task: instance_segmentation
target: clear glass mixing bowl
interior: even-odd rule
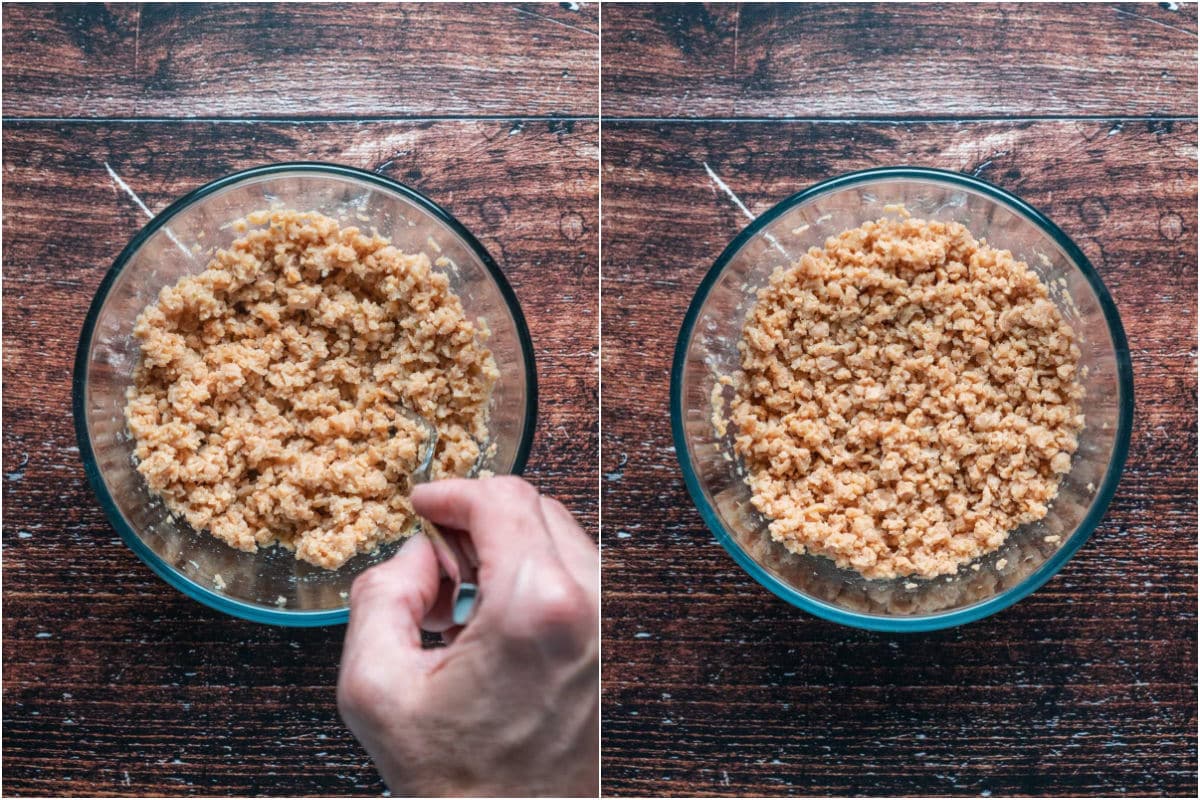
[[[501,373],[490,401],[490,440],[496,447],[483,467],[497,473],[520,473],[526,461],[534,432],[536,405],[535,361],[528,331],[516,297],[496,264],[476,239],[448,213],[416,191],[371,173],[330,164],[294,163],[255,168],[217,180],[180,199],[152,220],[124,249],[98,288],[82,330],[73,379],[73,404],[77,438],[86,474],[107,516],[129,547],[164,580],[193,598],[223,612],[255,621],[294,626],[311,626],[346,622],[349,586],[360,572],[391,555],[399,543],[356,557],[334,572],[296,561],[292,553],[276,546],[254,554],[237,551],[175,518],[151,494],[132,461],[133,447],[122,412],[140,350],[131,333],[136,316],[166,286],[184,275],[204,270],[210,250],[229,245],[237,235],[228,224],[251,212],[275,206],[318,212],[367,230],[375,229],[402,250],[446,256],[452,264],[445,269],[469,317],[485,319],[492,332],[489,344]]]
[[[785,200],[755,220],[725,249],[701,284],[689,308],[677,344],[671,378],[671,416],[676,452],[691,496],[716,538],[750,575],[781,598],[824,619],[853,626],[884,631],[933,630],[977,620],[1017,602],[1050,579],[1095,530],[1114,493],[1127,455],[1133,412],[1133,385],[1129,350],[1117,310],[1094,268],[1076,245],[1041,213],[1011,194],[985,182],[953,172],[904,167],[867,170],[833,178]],[[965,566],[955,575],[932,579],[868,580],[819,556],[793,554],[771,539],[764,519],[752,506],[741,463],[732,448],[733,423],[724,437],[712,425],[714,382],[740,368],[737,344],[745,316],[773,270],[842,231],[894,212],[900,204],[915,217],[963,223],[973,234],[1025,261],[1051,289],[1052,298],[1077,332],[1086,374],[1083,410],[1087,420],[1076,455],[1046,518],[1013,532],[1001,549],[980,560],[978,570]],[[731,395],[725,386],[725,409]]]

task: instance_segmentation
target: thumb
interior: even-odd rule
[[[346,648],[366,648],[377,652],[382,648],[406,651],[421,651],[421,622],[436,602],[440,580],[439,566],[432,545],[423,534],[417,534],[402,546],[398,553],[389,560],[373,567],[361,574],[353,583],[350,602],[350,618],[346,636]]]

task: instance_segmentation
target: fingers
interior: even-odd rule
[[[578,644],[581,634],[594,634],[595,616],[599,601],[598,549],[560,502],[540,496],[526,481],[511,477],[476,480],[446,480],[415,487],[411,498],[416,511],[446,529],[466,532],[458,544],[470,541],[479,557],[483,599],[480,614],[489,617],[487,626],[471,625],[460,631],[448,631],[444,612],[426,621],[444,632],[447,642],[501,632],[519,643],[538,640],[538,647],[558,641],[567,649]]]
[[[552,661],[571,660],[593,647],[598,625],[596,599],[592,592],[562,567],[545,569],[526,561],[517,572],[514,588],[509,602],[514,612],[507,615],[499,622],[505,643],[518,658],[528,658],[531,652],[539,652]],[[473,633],[468,625],[464,637]]]
[[[544,519],[561,558],[576,579],[587,587],[598,589],[599,581],[599,556],[597,547],[578,524],[573,516],[562,503],[552,498],[542,496],[540,500]]]
[[[438,594],[440,579],[439,567],[430,542],[422,535],[416,535],[404,544],[395,556],[361,574],[353,583],[350,604],[350,618],[346,636],[347,650],[361,645],[375,648],[390,645],[402,652],[421,651],[421,626],[424,619],[434,607]]]
[[[467,532],[481,565],[511,563],[516,558],[557,559],[557,554],[542,516],[539,495],[531,485],[515,476],[483,479],[456,479],[439,481],[414,487],[411,497],[415,510],[437,524]]]
[[[453,602],[455,587],[452,581],[443,579],[440,583],[436,601],[427,613],[422,621],[421,628],[429,632],[440,633],[453,626]]]

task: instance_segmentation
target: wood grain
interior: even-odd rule
[[[602,16],[604,65],[602,91],[605,117],[922,119],[951,117],[1142,116],[1196,116],[1196,4],[873,4],[661,4],[607,5]]]
[[[98,4],[4,5],[4,115],[11,117],[285,118],[555,116],[594,118],[597,110],[598,6],[594,4],[457,4],[434,11],[421,4]]]
[[[604,518],[603,724],[605,793],[616,795],[875,795],[1195,795],[1196,786],[1196,167],[1196,123],[1079,121],[868,124],[633,123],[605,121],[603,137],[603,495]],[[1090,541],[1050,584],[1009,610],[964,628],[923,635],[891,636],[842,628],[806,615],[772,596],[744,573],[706,530],[682,483],[670,434],[668,400],[670,359],[684,312],[704,273],[748,219],[705,170],[707,165],[755,215],[794,192],[839,172],[887,164],[931,165],[979,175],[1015,192],[1047,213],[1086,251],[1116,299],[1133,352],[1137,407],[1129,462],[1111,509]]]
[[[106,171],[107,164],[155,211],[208,180],[255,164],[298,159],[326,160],[372,170],[412,185],[445,206],[479,237],[501,265],[522,304],[536,348],[541,394],[538,426],[527,474],[542,489],[562,499],[596,533],[597,391],[597,125],[593,122],[506,122],[230,124],[190,123],[15,123],[4,129],[4,589],[4,791],[12,795],[205,794],[331,795],[377,793],[383,789],[368,758],[336,717],[334,687],[343,629],[283,630],[230,619],[192,602],[160,581],[123,545],[105,519],[83,476],[70,418],[70,375],[77,337],[93,293],[115,255],[147,220]]]

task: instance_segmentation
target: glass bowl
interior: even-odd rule
[[[516,297],[495,262],[476,239],[448,213],[416,191],[370,172],[321,163],[287,163],[251,169],[221,178],[181,198],[147,224],[122,251],[96,291],[80,337],[73,379],[73,406],[77,438],[86,474],[107,516],[129,547],[159,576],[189,596],[213,608],[248,620],[291,626],[313,626],[346,622],[350,584],[359,573],[391,555],[401,542],[349,560],[340,570],[330,571],[301,562],[280,546],[249,553],[238,551],[174,518],[148,489],[132,460],[133,445],[122,414],[127,390],[140,350],[131,333],[136,316],[167,286],[186,274],[203,271],[211,249],[228,246],[237,235],[228,224],[252,212],[275,206],[318,212],[369,231],[372,227],[403,251],[436,250],[453,262],[444,269],[470,318],[484,318],[493,333],[488,343],[501,374],[490,399],[490,441],[496,446],[482,466],[496,473],[521,473],[529,452],[535,424],[536,378],[531,340]]]
[[[1128,346],[1116,308],[1100,277],[1079,248],[1045,216],[1013,195],[981,180],[942,170],[900,167],[867,170],[835,177],[784,200],[750,224],[723,252],[702,282],[688,310],[677,343],[671,378],[671,418],[676,451],[690,495],[717,539],[752,577],[784,600],[827,620],[862,628],[894,632],[930,630],[976,621],[1022,599],[1050,579],[1095,530],[1116,489],[1128,451],[1133,411],[1133,381]],[[753,508],[740,459],[733,452],[731,431],[720,437],[712,424],[715,378],[736,372],[740,365],[737,343],[745,317],[772,271],[834,235],[894,212],[901,203],[914,217],[962,223],[975,235],[1025,261],[1051,289],[1051,297],[1078,333],[1082,365],[1087,367],[1083,408],[1086,420],[1077,452],[1045,519],[1016,529],[999,549],[953,575],[930,579],[869,580],[820,556],[795,555],[771,539],[764,518]],[[727,407],[731,389],[722,386]]]

